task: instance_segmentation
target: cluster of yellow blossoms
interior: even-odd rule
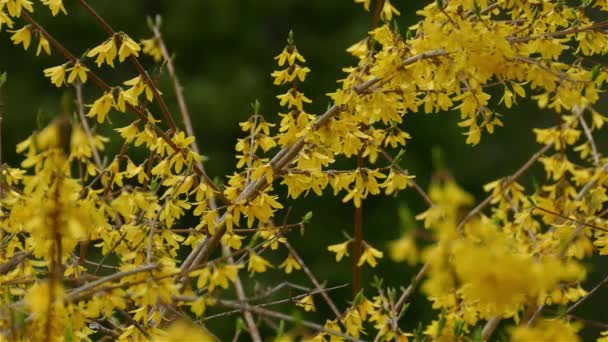
[[[383,23],[347,50],[358,60],[329,96],[334,104],[322,115],[307,114],[304,107],[311,102],[299,87],[310,72],[290,33],[285,49],[275,58],[280,69],[271,73],[275,85],[290,87],[277,98],[285,113],[278,114],[278,127],[262,115],[257,100],[250,118],[239,125],[246,136],[236,141],[236,171],[220,186],[206,174],[194,137],[177,127],[157,86],[138,61],[144,53],[157,62],[171,63],[159,35],[138,42],[123,32],[116,32],[83,0],[78,1],[104,28],[110,37],[84,55],[95,62],[77,58],[31,17],[35,7],[31,0],[0,0],[0,31],[23,21],[25,26],[11,32],[11,41],[28,51],[33,37],[39,41],[36,53],[60,53],[67,61],[42,72],[57,87],[94,82],[100,89],[86,114],[82,102],[74,116],[61,116],[16,146],[24,158],[21,167],[1,166],[0,271],[0,340],[93,340],[105,335],[121,341],[163,340],[184,338],[216,339],[203,323],[208,306],[226,307],[242,313],[252,340],[262,340],[253,315],[294,322],[293,331],[278,330],[278,339],[309,338],[318,341],[371,339],[380,340],[489,340],[502,319],[507,321],[506,333],[514,340],[577,340],[582,323],[572,322],[571,312],[596,291],[585,291],[586,263],[592,255],[608,255],[608,228],[604,228],[608,162],[594,138],[608,120],[597,107],[608,76],[608,70],[587,57],[608,54],[607,21],[593,22],[590,13],[608,13],[608,0],[586,0],[574,7],[563,1],[533,0],[436,0],[417,12],[421,20],[400,33],[393,21],[400,13],[392,0],[378,1],[377,16]],[[393,260],[424,264],[415,279],[401,292],[377,280],[372,286],[378,294],[366,298],[361,291],[349,305],[337,306],[289,241],[291,231],[305,228],[310,214],[295,223],[275,224],[275,214],[285,206],[273,185],[283,186],[292,200],[312,192],[321,197],[327,188],[358,208],[371,195],[392,195],[409,187],[417,189],[429,208],[416,215],[431,243],[419,245],[410,230],[388,246]],[[437,173],[426,194],[400,165],[408,141],[416,132],[405,132],[407,117],[417,112],[433,113],[457,110],[467,143],[475,145],[504,122],[496,107],[509,110],[527,97],[556,114],[555,125],[532,130],[542,148],[510,176],[487,183],[488,197],[469,211],[476,201],[446,173]],[[321,297],[335,315],[323,325],[253,305],[255,298],[268,298],[269,294],[247,292],[241,280],[243,268],[253,277],[275,268],[269,252],[288,254],[276,267],[288,274],[302,270],[314,287],[291,299],[305,312],[316,311],[315,298]],[[91,131],[87,116],[101,125],[110,125],[110,112],[134,113],[131,124],[115,129],[124,142],[120,152],[110,158],[100,158],[108,139]],[[437,312],[437,319],[406,332],[399,320],[407,313],[409,299],[419,287]],[[133,64],[138,75],[114,87],[106,84],[96,71],[105,65],[114,67],[116,59]],[[354,267],[376,266],[385,254],[365,241],[357,241],[363,250]],[[519,178],[538,162],[546,174],[541,183],[527,188]],[[348,255],[355,239],[327,246],[338,262]],[[41,0],[54,16],[66,12],[62,0]],[[338,160],[359,158],[356,169],[332,169]],[[354,0],[370,11],[372,0]],[[233,286],[239,301],[225,299]],[[135,158],[132,149],[144,150],[145,158]],[[181,322],[177,317],[187,317],[197,324]],[[198,224],[185,228],[194,218]]]

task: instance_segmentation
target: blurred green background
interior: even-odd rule
[[[312,71],[302,89],[314,102],[305,108],[311,113],[322,113],[329,103],[326,94],[338,88],[336,81],[343,76],[342,68],[356,62],[344,50],[365,36],[371,25],[371,14],[350,1],[304,0],[212,0],[201,1],[179,0],[138,0],[122,1],[99,0],[90,2],[115,29],[124,31],[134,38],[147,38],[153,36],[146,26],[146,16],[162,15],[164,38],[171,52],[175,54],[175,64],[187,98],[197,139],[202,152],[209,160],[206,165],[210,176],[223,180],[234,170],[234,143],[241,134],[238,124],[251,114],[250,104],[256,99],[260,100],[267,121],[276,120],[279,109],[275,96],[285,91],[272,85],[270,74],[275,68],[273,57],[281,52],[289,30],[293,30],[299,51],[305,56]],[[510,110],[496,108],[504,117],[505,127],[499,128],[494,135],[485,135],[478,147],[467,146],[462,131],[457,127],[458,113],[427,114],[407,113],[402,128],[414,137],[407,145],[402,165],[417,176],[417,182],[425,189],[437,165],[432,150],[440,151],[442,163],[464,188],[480,199],[485,195],[480,191],[483,184],[512,173],[538,148],[530,128],[554,125],[555,114],[541,111],[532,103],[521,101],[521,106]],[[57,89],[41,74],[44,68],[64,63],[60,55],[34,57],[35,45],[27,52],[11,46],[10,35],[5,32],[0,37],[0,70],[9,71],[9,81],[2,90],[4,109],[2,154],[5,161],[16,165],[20,160],[13,147],[37,127],[37,116],[49,120],[62,111],[62,103],[70,103],[72,88]],[[304,200],[286,201],[292,208],[290,220],[296,221],[311,209],[315,214],[303,237],[293,232],[290,239],[319,279],[331,286],[349,283],[351,274],[350,258],[336,265],[333,255],[326,250],[327,245],[345,241],[343,231],[352,235],[353,208],[351,203],[342,204],[341,199],[328,196],[321,198],[312,195]],[[425,209],[425,204],[413,190],[407,190],[393,198],[375,198],[364,202],[364,238],[387,253],[386,242],[398,237],[401,231],[416,227],[405,226],[398,216],[398,207],[405,207],[415,215]],[[104,32],[74,1],[65,1],[69,17],[61,15],[53,18],[47,9],[38,5],[33,17],[75,54],[79,55],[106,39]],[[375,271],[392,287],[406,286],[418,268],[392,262],[386,257]],[[405,326],[413,329],[421,320],[426,323],[431,319],[430,304],[423,299],[416,299],[403,320]],[[402,31],[416,22],[415,12],[430,1],[393,1],[403,15],[396,20]],[[99,74],[112,85],[136,76],[135,70],[126,64],[113,69],[103,67]],[[275,270],[257,280],[258,284],[246,283],[250,294],[254,287],[277,285],[285,278],[281,271]],[[171,84],[166,77],[161,77],[161,88],[177,121],[181,124]],[[234,320],[226,317],[207,322],[226,339],[234,327]],[[598,320],[605,319],[590,301],[577,310],[577,315]],[[111,137],[110,151],[118,151],[121,141],[107,125],[96,129]],[[117,128],[131,121],[130,114],[111,113],[111,120]],[[345,288],[334,293],[338,303],[344,303],[351,297],[351,288]],[[321,299],[316,298],[320,313],[304,315],[314,320],[329,313]],[[100,95],[99,90],[87,84],[84,95],[89,103]],[[536,168],[521,180],[530,185],[540,169]],[[283,251],[265,255],[278,262],[287,254]],[[589,284],[595,284],[603,275],[601,271],[591,274]],[[370,269],[364,267],[363,284],[371,283]],[[307,278],[294,277],[296,283],[309,286]],[[608,300],[608,295],[594,296],[595,301]],[[151,58],[145,57],[141,60],[151,68]],[[286,297],[289,291],[276,294],[275,299]],[[353,167],[353,162],[344,162],[343,167]],[[598,147],[604,152],[605,139]],[[598,109],[607,109],[605,101]],[[594,336],[598,330],[588,329]],[[367,295],[373,294],[368,285]]]

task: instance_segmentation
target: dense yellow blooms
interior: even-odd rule
[[[2,165],[0,236],[0,336],[16,340],[91,340],[105,334],[120,341],[216,339],[204,326],[208,306],[227,307],[244,316],[250,336],[255,336],[256,315],[295,323],[288,333],[280,329],[278,338],[301,337],[317,341],[430,339],[441,341],[489,339],[500,319],[512,340],[577,340],[581,326],[559,311],[593,295],[585,281],[590,257],[608,254],[608,231],[604,223],[608,161],[596,139],[608,119],[598,108],[608,76],[605,66],[589,67],[585,57],[608,54],[606,22],[593,22],[587,8],[606,14],[608,1],[588,1],[575,5],[563,1],[477,0],[431,1],[416,12],[420,21],[407,28],[395,19],[403,10],[399,2],[386,0],[377,2],[378,25],[346,51],[356,58],[328,99],[333,103],[325,113],[312,114],[305,111],[313,101],[300,90],[311,71],[290,32],[285,48],[274,58],[278,69],[269,73],[273,84],[283,90],[276,97],[282,113],[261,115],[262,105],[255,100],[250,117],[239,124],[243,135],[235,144],[235,168],[222,185],[206,175],[195,139],[175,124],[155,82],[137,61],[140,53],[166,64],[161,37],[138,40],[110,29],[105,40],[83,54],[96,62],[75,58],[28,16],[38,4],[28,0],[0,0],[0,28],[24,27],[8,31],[13,44],[27,49],[38,38],[37,54],[62,52],[65,63],[42,70],[55,87],[90,82],[100,87],[85,116],[60,116],[16,146],[23,159],[20,167]],[[394,262],[424,263],[418,277],[389,285],[378,278],[368,287],[375,295],[358,294],[347,306],[332,303],[330,288],[317,279],[291,244],[310,222],[310,215],[294,223],[288,198],[330,194],[360,209],[368,198],[384,194],[391,196],[414,187],[429,206],[417,215],[422,230],[411,229],[387,245],[347,238],[342,242],[317,241],[320,257],[340,261],[361,245],[361,255],[352,265],[377,267],[387,251]],[[518,104],[528,99],[557,118],[557,123],[531,129],[541,150],[511,174],[485,183],[486,199],[478,201],[444,169],[431,176],[427,195],[401,164],[410,140],[418,138],[407,123],[410,115],[455,111],[467,145],[477,145],[501,126]],[[312,324],[303,316],[278,314],[261,304],[285,285],[302,292],[288,299],[306,316],[323,300],[335,317],[324,317],[325,324]],[[417,319],[406,310],[418,288],[438,315],[411,331],[403,331],[402,318]],[[95,72],[104,64],[124,63],[128,58],[139,73],[115,85],[107,85]],[[108,139],[93,132],[85,118],[115,130],[125,144],[115,156],[103,155]],[[259,277],[276,273],[288,279],[269,291]],[[67,13],[62,0],[41,0],[54,16]],[[536,164],[541,177],[531,186],[520,177]],[[133,121],[123,127],[114,127],[109,119],[111,110]],[[291,281],[293,273],[303,273],[315,287],[310,290]],[[392,227],[368,226],[364,237]],[[369,12],[374,1],[353,0]],[[177,320],[178,316],[191,318],[196,325]],[[255,286],[244,284],[248,272]],[[312,225],[306,229],[334,229]]]

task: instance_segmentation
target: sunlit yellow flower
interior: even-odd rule
[[[36,54],[37,56],[39,55],[41,51],[43,51],[48,55],[50,55],[51,51],[50,50],[50,45],[47,39],[41,34],[39,34],[39,42],[37,48]]]
[[[354,0],[355,3],[361,3],[366,11],[369,11],[370,7],[371,0]]]
[[[152,56],[156,63],[161,61],[163,57],[161,48],[158,39],[154,38],[149,38],[151,39],[144,39],[140,40],[140,41],[143,46],[142,52],[151,56]]]
[[[94,48],[87,53],[87,57],[93,57],[97,56],[96,60],[97,65],[99,68],[104,61],[109,65],[113,67],[114,65],[114,59],[117,53],[117,49],[115,39],[116,38],[112,37],[107,40]]]
[[[290,253],[285,260],[279,266],[280,269],[284,268],[284,270],[286,274],[290,274],[294,269],[296,270],[300,270],[301,268],[300,264],[297,261]]]
[[[127,35],[124,33],[120,33],[121,46],[118,53],[119,55],[119,61],[122,62],[130,56],[138,57],[140,52],[141,48],[138,43],[133,40]]]
[[[14,23],[10,17],[2,10],[1,5],[0,8],[0,31],[2,30],[2,26],[5,25],[10,28],[12,28]]]
[[[32,31],[30,25],[27,25],[16,31],[8,31],[14,33],[10,38],[13,42],[14,46],[15,45],[23,44],[24,49],[26,50],[28,49],[31,42]]]
[[[577,333],[581,328],[580,324],[572,322],[568,322],[558,319],[538,319],[538,321],[531,327],[525,324],[521,324],[510,329],[511,341],[517,342],[536,341],[540,342],[561,341],[570,341],[575,342],[581,340]]]
[[[261,273],[266,272],[267,268],[273,268],[272,264],[260,256],[253,252],[251,252],[250,255],[248,266],[248,270],[253,273]]]
[[[22,9],[26,9],[29,13],[34,11],[32,2],[28,0],[4,0],[0,3],[5,4],[6,4],[10,17],[20,17]]]
[[[278,60],[277,64],[282,67],[285,63],[287,61],[289,66],[290,66],[294,65],[296,60],[298,60],[303,63],[306,62],[306,61],[302,55],[300,54],[295,46],[291,47],[286,47],[278,56],[273,59]]]
[[[384,253],[370,246],[366,246],[366,247],[359,260],[358,265],[358,266],[362,266],[366,261],[371,267],[375,267],[377,264],[376,258],[382,258]]]
[[[89,71],[87,67],[83,65],[79,62],[77,62],[73,67],[69,69],[70,73],[68,77],[67,82],[71,84],[77,77],[81,80],[79,81],[84,84],[87,80],[87,75]]]
[[[42,3],[50,8],[51,12],[53,16],[57,15],[60,11],[67,15],[67,12],[63,4],[63,0],[41,0]]]
[[[87,116],[92,117],[97,117],[98,123],[103,123],[108,113],[114,104],[114,100],[111,92],[105,92],[104,95],[95,101],[87,115]]]
[[[65,80],[66,70],[66,65],[68,64],[63,64],[58,66],[47,68],[43,70],[45,76],[50,78],[52,83],[57,87],[61,87],[63,84]]]
[[[316,311],[316,308],[313,300],[313,296],[311,295],[307,295],[297,301],[296,305],[303,308],[305,310],[304,311],[308,312],[312,311],[312,312]]]
[[[383,6],[382,10],[381,15],[385,20],[390,22],[392,20],[393,16],[394,15],[398,16],[401,13],[391,4],[390,0],[385,0]]]
[[[345,255],[348,256],[348,246],[351,241],[352,240],[349,240],[342,243],[338,244],[331,245],[327,247],[327,250],[336,253],[336,261],[339,262]]]

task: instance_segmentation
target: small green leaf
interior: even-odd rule
[[[361,289],[357,294],[354,299],[353,302],[353,306],[358,306],[362,301],[365,297],[364,296],[364,289]]]
[[[313,212],[312,211],[308,211],[302,218],[302,224],[304,224],[309,223],[313,216]]]
[[[7,74],[8,73],[4,72],[0,74],[0,87],[1,87],[6,83],[7,79]]]

